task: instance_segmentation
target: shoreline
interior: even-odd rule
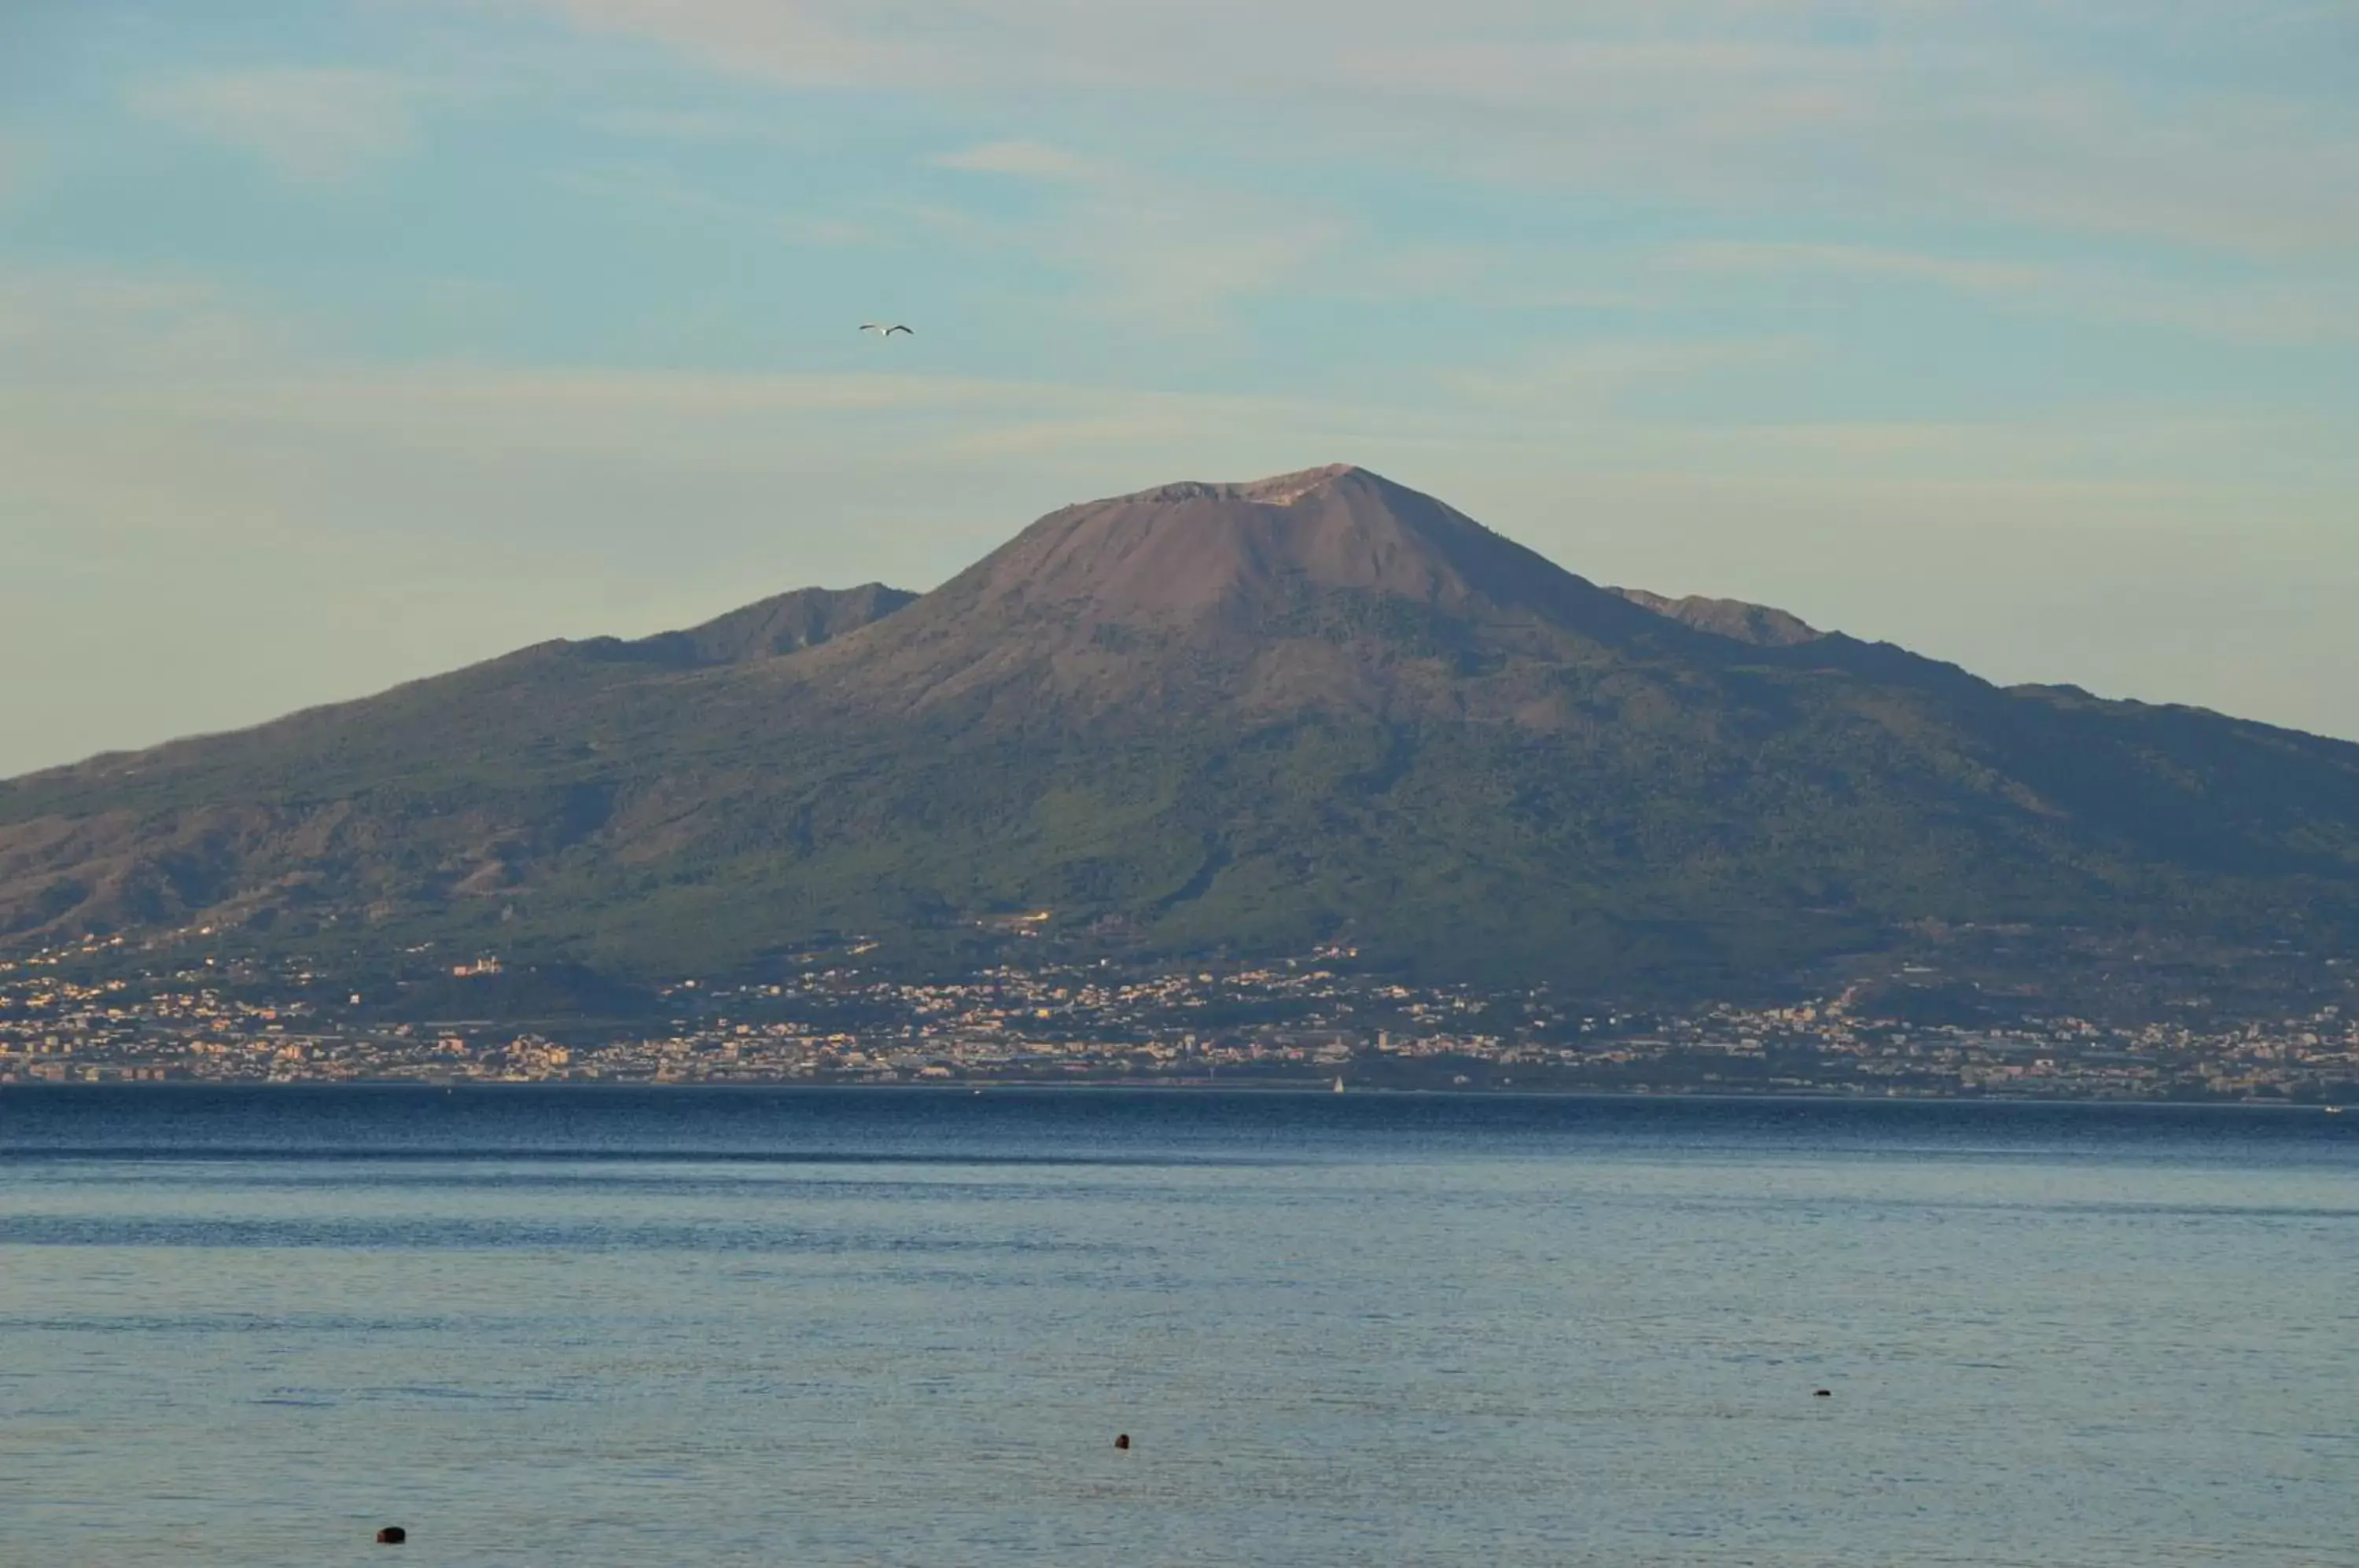
[[[407,1091],[418,1094],[552,1094],[598,1095],[619,1094],[921,1095],[962,1099],[1016,1095],[1079,1096],[1121,1094],[1176,1098],[1223,1097],[1381,1100],[1757,1104],[2262,1111],[2336,1116],[2344,1109],[2338,1102],[2155,1096],[2056,1096],[1915,1094],[1846,1094],[1808,1090],[1745,1092],[1681,1090],[1350,1086],[1339,1095],[1329,1080],[1224,1083],[1108,1080],[1076,1082],[1011,1080],[943,1083],[599,1080],[427,1080],[415,1078],[275,1080],[227,1078],[86,1082],[0,1081],[0,1100],[16,1092],[100,1095],[220,1092]]]

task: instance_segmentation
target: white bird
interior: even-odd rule
[[[881,338],[887,338],[896,333],[914,335],[912,329],[903,324],[883,324],[872,322],[867,322],[861,325],[860,330],[864,332],[873,332],[878,333]]]

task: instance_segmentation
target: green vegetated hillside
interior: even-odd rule
[[[1353,468],[1236,485],[1180,485],[1054,513],[933,593],[804,591],[644,642],[558,643],[250,731],[112,757],[0,785],[0,932],[26,946],[88,931],[234,925],[259,944],[451,942],[583,961],[620,975],[719,971],[807,942],[864,932],[921,962],[1023,910],[1080,944],[1145,954],[1298,953],[1336,937],[1422,975],[1658,991],[1770,988],[1832,954],[1880,947],[1929,920],[2180,933],[2234,943],[2348,942],[2359,930],[2359,747],[2190,710],[2101,702],[2069,689],[1997,689],[1950,666],[1810,628],[1774,610],[1598,589],[1428,498]]]

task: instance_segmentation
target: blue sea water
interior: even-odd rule
[[[28,1568],[325,1565],[1089,1564],[2104,1565],[2359,1565],[2359,1115],[2189,1108],[1032,1092],[0,1089],[0,1563]],[[396,1558],[370,1540],[387,1522],[410,1531]]]

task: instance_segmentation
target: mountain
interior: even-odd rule
[[[1790,647],[1817,640],[1825,635],[1786,610],[1734,600],[1694,595],[1675,599],[1636,588],[1614,588],[1613,592],[1634,604],[1701,631],[1763,647]]]
[[[1427,496],[1354,467],[1329,467],[1245,485],[1180,484],[1056,511],[931,593],[802,591],[656,638],[550,643],[364,700],[0,784],[0,931],[12,944],[209,923],[254,944],[491,947],[639,976],[718,971],[856,932],[918,964],[984,939],[1010,912],[1049,910],[1049,940],[1082,953],[1291,954],[1334,938],[1416,973],[1685,995],[1773,989],[1833,958],[1968,924],[2138,942],[2347,944],[2359,933],[2359,747],[2190,709],[2103,702],[2069,687],[2000,688],[1897,648],[1821,632],[1771,608],[1597,587]]]
[[[1243,485],[1182,484],[1054,512],[893,619],[889,632],[844,643],[795,671],[846,708],[879,717],[957,716],[969,722],[1166,727],[1177,718],[1238,724],[1288,714],[1462,720],[1478,716],[1526,725],[1551,723],[1538,710],[1558,704],[1556,670],[1566,659],[1677,643],[1672,628],[1434,500],[1358,469],[1336,466]]]
[[[740,608],[687,630],[660,633],[623,646],[632,653],[688,667],[740,663],[812,648],[890,615],[912,603],[919,595],[873,582],[850,590],[804,589],[781,593]]]

